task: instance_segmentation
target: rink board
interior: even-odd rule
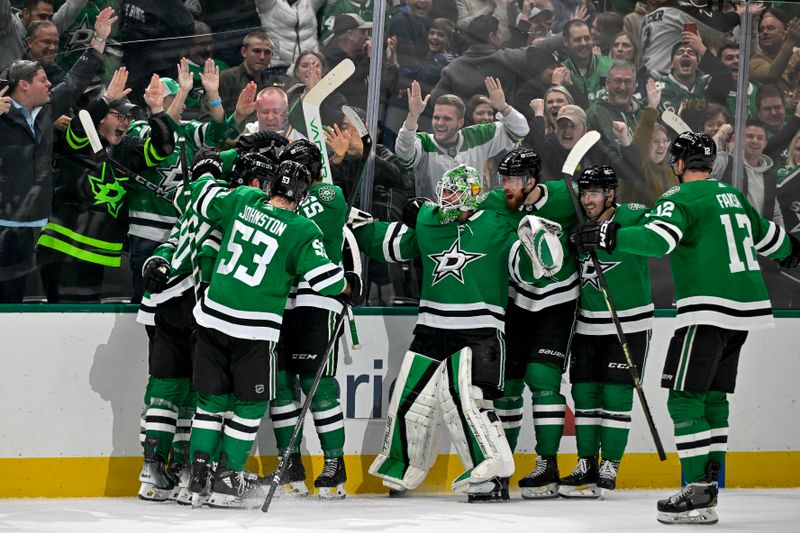
[[[138,486],[137,475],[141,464],[138,425],[146,374],[146,335],[128,306],[111,307],[111,312],[99,312],[97,307],[52,307],[46,312],[18,312],[8,307],[0,317],[5,372],[0,376],[2,435],[0,442],[0,497],[41,497],[134,495]],[[751,333],[742,355],[736,394],[731,398],[731,423],[726,481],[728,487],[800,487],[800,411],[796,381],[800,371],[797,348],[800,337],[800,313],[778,311],[775,329]],[[351,493],[383,492],[378,481],[366,473],[382,439],[388,399],[416,317],[411,309],[361,309],[356,318],[363,348],[342,350],[337,378],[345,416],[348,489]],[[668,341],[673,329],[673,318],[657,318],[643,384],[669,456],[667,463],[658,462],[638,403],[634,406],[633,427],[619,479],[620,487],[673,487],[680,478],[666,405],[666,392],[658,383]],[[449,483],[462,469],[446,437],[442,436],[441,455],[421,489],[433,492],[449,490]],[[259,433],[252,469],[266,473],[276,464],[274,440],[268,420]],[[532,470],[534,443],[530,407],[527,403],[517,458],[518,477]],[[306,423],[303,446],[311,481],[321,469],[322,458],[312,424]],[[573,420],[569,415],[560,455],[561,473],[570,471],[576,459]],[[563,382],[562,391],[569,399],[569,383]]]

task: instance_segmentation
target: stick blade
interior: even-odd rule
[[[83,128],[88,138],[91,147],[94,153],[98,153],[102,151],[103,147],[96,128],[88,111],[82,108],[78,113],[78,117]]]
[[[307,103],[311,105],[319,106],[325,98],[334,91],[355,72],[355,65],[348,57],[339,63],[324,76],[306,95],[303,99],[304,104]]]
[[[662,114],[661,118],[664,123],[675,132],[679,134],[689,131],[691,131],[691,129],[685,121],[678,115],[671,110],[665,110]]]
[[[568,155],[563,166],[562,171],[564,174],[573,175],[579,164],[591,148],[599,141],[601,136],[599,132],[594,130],[588,132],[577,142]]]
[[[366,126],[357,113],[352,107],[347,105],[342,106],[342,111],[345,116],[348,120],[356,129],[359,137],[363,137],[369,134]]]

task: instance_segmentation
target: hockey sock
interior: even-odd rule
[[[172,457],[171,461],[174,463],[183,463],[188,461],[188,447],[192,420],[196,406],[196,392],[190,389],[184,398],[183,402],[178,408],[178,416],[176,432],[172,447]]]
[[[597,457],[599,453],[602,416],[602,399],[601,394],[602,384],[595,382],[579,382],[572,384],[571,391],[575,408],[575,426],[577,450],[578,456],[582,458],[589,457]]]
[[[709,460],[722,464],[724,461],[727,449],[729,405],[726,392],[716,391],[710,391],[706,393],[705,410],[706,418],[710,424],[711,439]]]
[[[223,421],[228,410],[231,394],[211,394],[197,393],[197,408],[193,419],[190,440],[190,458],[193,462],[196,452],[205,452],[211,457],[217,457],[222,434]]]
[[[294,427],[297,422],[301,409],[296,389],[296,374],[281,369],[277,374],[277,385],[276,396],[270,406],[270,415],[276,440],[277,447],[280,454],[284,453],[290,442]],[[299,449],[302,438],[302,429],[296,441],[291,453],[299,453]]]
[[[523,416],[523,401],[522,392],[524,387],[524,383],[523,379],[506,379],[503,397],[494,401],[495,410],[502,423],[508,443],[512,452],[516,449]]]
[[[189,378],[153,378],[150,393],[150,401],[146,416],[145,426],[146,438],[154,438],[158,441],[156,452],[165,460],[169,458],[169,454],[176,431],[179,411],[179,406],[183,401],[189,389]]]
[[[150,402],[152,384],[153,380],[153,376],[148,376],[148,380],[146,386],[144,397],[143,407],[140,416],[140,444],[144,445],[146,432],[146,417]]]
[[[560,393],[561,379],[561,366],[553,363],[534,362],[527,365],[525,380],[532,393],[532,398],[534,425],[536,440],[536,454],[543,456],[552,456],[557,454],[563,431],[566,403],[565,397]]]
[[[239,472],[243,470],[257,433],[262,418],[267,410],[268,400],[258,401],[245,401],[237,399],[234,408],[233,416],[225,422],[220,453],[225,453],[228,467],[235,472]]]
[[[706,480],[706,466],[709,456],[710,426],[705,417],[705,399],[706,393],[698,393],[670,390],[667,403],[668,410],[673,421],[676,444],[682,468],[684,478],[687,483],[700,482]]]
[[[627,443],[631,425],[631,413],[633,402],[633,386],[626,384],[617,384],[605,383],[602,389],[602,426],[600,434],[600,439],[603,459],[618,461],[622,459]]]
[[[345,437],[343,412],[338,398],[333,376],[322,376],[315,394],[312,400],[311,409],[316,431],[319,438],[321,447],[325,458],[342,457]],[[301,376],[300,380],[303,391],[306,395],[313,382],[314,376]]]

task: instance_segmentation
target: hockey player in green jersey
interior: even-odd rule
[[[734,392],[739,354],[749,331],[774,326],[769,298],[755,253],[781,260],[781,266],[793,267],[800,263],[800,242],[788,236],[780,226],[760,216],[739,190],[709,178],[716,154],[716,145],[708,134],[684,132],[674,140],[670,149],[670,165],[682,184],[665,192],[648,215],[647,224],[624,227],[613,221],[586,224],[575,235],[576,245],[587,251],[600,249],[649,256],[669,254],[677,302],[677,327],[669,346],[662,376],[662,386],[669,389],[667,407],[674,424],[676,446],[687,486],[672,496],[658,502],[658,520],[663,523],[689,523],[712,524],[719,520],[715,511],[718,493],[717,480],[727,447],[729,409],[727,395]]]
[[[370,473],[383,479],[383,484],[398,493],[416,488],[424,480],[437,452],[433,438],[439,416],[443,417],[465,470],[452,483],[453,490],[467,493],[470,501],[509,498],[501,480],[514,472],[513,456],[491,401],[503,395],[505,359],[504,318],[509,279],[531,281],[561,262],[561,247],[557,237],[534,216],[521,221],[519,241],[516,222],[489,210],[476,211],[484,196],[479,173],[461,164],[443,175],[437,186],[437,204],[422,204],[417,211],[406,209],[403,223],[372,222],[355,230],[360,247],[368,256],[385,261],[398,262],[421,256],[423,272],[419,314],[410,349],[406,352],[389,406],[383,448],[371,466]],[[541,250],[543,256],[527,250]]]
[[[515,449],[523,415],[523,389],[526,384],[531,391],[537,459],[535,469],[519,482],[522,498],[533,499],[557,497],[559,478],[557,455],[563,431],[567,400],[561,393],[561,380],[566,364],[566,357],[574,325],[579,284],[575,254],[568,240],[569,233],[578,223],[564,180],[538,184],[541,163],[538,154],[526,147],[510,151],[498,166],[504,188],[492,191],[482,206],[518,220],[531,213],[560,225],[564,260],[559,270],[537,280],[532,284],[512,280],[506,317],[506,330],[508,341],[508,356],[506,364],[506,385],[503,397],[494,402],[505,428],[511,449]]]
[[[578,255],[581,283],[578,315],[575,333],[571,344],[570,377],[572,395],[574,402],[578,463],[571,475],[560,480],[559,495],[569,498],[595,498],[605,491],[615,489],[617,472],[626,446],[630,429],[633,400],[633,385],[626,360],[598,281],[598,274],[587,253]],[[610,291],[615,295],[614,303],[636,367],[642,372],[648,349],[654,310],[650,285],[648,258],[615,250],[612,254],[600,250],[598,258]],[[578,179],[581,204],[588,220],[599,223],[611,220],[627,226],[640,224],[648,211],[642,204],[616,204],[618,180],[613,168],[605,166],[594,166],[583,170]],[[602,451],[602,462],[598,465],[599,451]]]
[[[188,492],[182,489],[188,485],[189,469],[188,454],[189,430],[195,405],[195,397],[191,389],[192,355],[196,326],[192,311],[199,288],[210,281],[221,238],[220,230],[208,221],[200,218],[194,210],[188,207],[182,186],[175,191],[174,207],[181,215],[167,239],[143,265],[143,285],[146,292],[144,301],[152,310],[152,332],[149,353],[149,373],[144,420],[144,462],[140,476],[141,485],[139,495],[141,499],[155,501],[177,498],[179,503],[188,503]],[[275,172],[277,165],[269,157],[256,153],[245,153],[236,158],[226,184],[233,188],[243,185],[260,188]],[[192,275],[196,266],[198,277]]]
[[[199,216],[221,226],[223,239],[208,289],[200,294],[194,312],[198,327],[192,380],[198,393],[197,410],[193,422],[190,443],[192,466],[189,489],[193,496],[193,504],[199,504],[209,482],[208,506],[241,508],[259,505],[266,494],[261,485],[245,477],[244,465],[269,402],[275,397],[277,375],[275,349],[289,292],[296,278],[306,280],[315,292],[327,296],[342,294],[344,298],[356,299],[360,294],[360,280],[355,273],[346,273],[328,258],[317,225],[293,212],[308,193],[310,173],[302,164],[284,160],[266,186],[267,192],[251,187],[241,187],[230,191],[210,179],[202,179],[192,187],[192,206]],[[221,159],[211,154],[193,166],[193,174],[220,177],[222,165]],[[210,474],[211,456],[219,448],[219,461],[212,478]],[[232,416],[222,424],[227,410],[232,410]]]
[[[282,456],[287,448],[301,409],[300,399],[296,391],[298,381],[304,394],[308,392],[321,361],[327,356],[326,369],[320,381],[311,405],[311,412],[323,452],[325,462],[323,470],[314,483],[323,499],[339,499],[345,497],[344,483],[346,479],[343,451],[344,439],[344,419],[334,379],[338,361],[338,341],[330,354],[325,353],[337,315],[342,312],[342,303],[337,299],[321,295],[312,290],[308,282],[301,280],[290,295],[277,348],[278,359],[277,391],[275,400],[270,404],[270,413],[278,449],[278,456]],[[338,186],[321,182],[321,155],[318,148],[308,140],[301,139],[288,146],[281,154],[280,159],[298,162],[311,170],[312,182],[308,194],[297,210],[300,215],[315,222],[323,234],[322,241],[328,256],[333,263],[342,264],[343,229],[347,217],[345,196]],[[291,452],[289,465],[281,478],[285,491],[304,497],[308,492],[304,482],[305,474],[300,455],[300,438]]]

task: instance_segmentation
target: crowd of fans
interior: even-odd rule
[[[518,144],[534,149],[543,158],[542,181],[559,179],[568,152],[587,131],[598,130],[602,136],[583,164],[612,164],[621,180],[619,200],[649,205],[677,182],[665,158],[674,132],[661,121],[663,111],[675,111],[692,129],[712,134],[720,149],[713,177],[730,183],[740,176],[733,163],[736,150],[744,152],[743,188],[755,207],[791,232],[800,232],[800,5],[788,2],[641,0],[401,0],[387,3],[383,43],[372,42],[373,2],[346,0],[161,0],[0,0],[0,215],[0,301],[96,302],[139,298],[137,268],[167,233],[176,216],[168,195],[183,179],[174,151],[178,137],[193,136],[193,147],[231,145],[240,134],[275,130],[291,140],[304,136],[292,108],[341,59],[352,59],[356,72],[322,104],[334,182],[351,191],[363,147],[340,107],[347,103],[364,116],[371,82],[380,90],[371,206],[364,206],[380,218],[397,219],[408,196],[434,196],[433,185],[444,170],[463,162],[480,170],[485,187],[498,186],[497,160]],[[416,293],[413,271],[373,266],[371,304],[404,303]],[[79,108],[92,111],[112,155],[123,167],[100,177],[75,116]],[[797,275],[771,267],[767,275],[776,307],[796,307]],[[742,32],[738,21],[746,9],[753,21],[746,94],[737,94]],[[382,61],[379,80],[370,80],[370,62],[379,43]],[[737,100],[746,99],[745,123],[735,122]],[[743,129],[744,147],[734,146],[734,129]]]

